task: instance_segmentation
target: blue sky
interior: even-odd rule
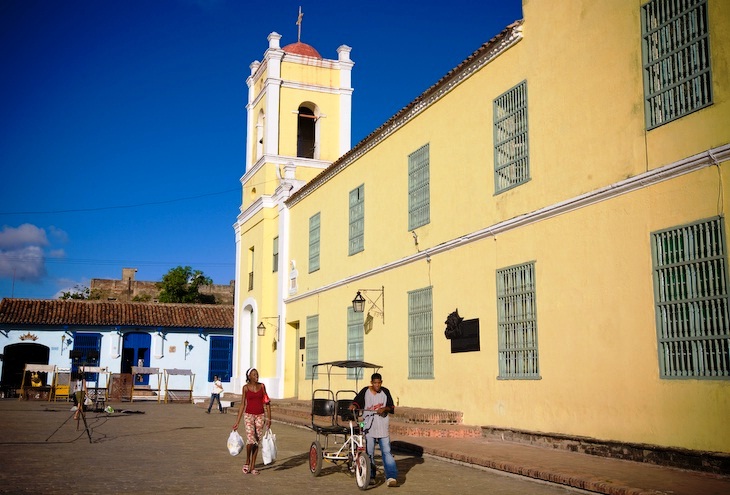
[[[261,2],[235,0],[4,0],[0,1],[0,248],[0,297],[51,298],[76,285],[88,286],[92,278],[121,278],[122,267],[137,267],[137,280],[158,281],[171,267],[188,265],[202,271],[220,285],[234,279],[235,247],[233,227],[240,205],[240,179],[244,172],[247,86],[250,63],[263,57],[269,32],[282,34],[281,46],[297,41],[296,19],[300,5],[304,13],[301,40],[315,47],[324,58],[337,59],[336,48],[343,44],[353,47],[353,146],[508,25],[522,17],[521,0],[373,1],[350,4],[326,0]]]

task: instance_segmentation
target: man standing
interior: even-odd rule
[[[366,448],[370,459],[373,476],[375,472],[374,455],[375,441],[377,440],[381,453],[388,487],[394,487],[398,484],[397,479],[398,473],[396,463],[391,451],[389,432],[389,415],[395,412],[394,402],[388,389],[382,386],[382,377],[380,373],[373,373],[371,377],[371,385],[362,389],[356,396],[350,409],[358,407],[363,410],[364,430],[366,441]]]
[[[218,375],[214,376],[210,401],[209,406],[206,412],[209,414],[216,400],[218,403],[219,412],[223,413],[222,406],[220,400],[220,395],[223,391],[222,383]]]

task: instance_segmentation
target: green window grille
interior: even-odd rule
[[[254,286],[254,255],[255,251],[253,246],[249,250],[249,264],[250,268],[249,272],[248,289],[249,291],[253,290]]]
[[[409,215],[409,231],[430,223],[430,168],[429,145],[426,144],[408,156]]]
[[[306,318],[306,360],[305,379],[312,379],[312,366],[318,363],[319,355],[318,348],[319,326],[319,318],[317,314]],[[318,378],[318,373],[317,372],[313,378]]]
[[[726,237],[723,219],[719,217],[680,227],[657,232],[651,235],[653,263],[660,376],[664,378],[677,378],[708,379],[730,377],[730,326]]]
[[[360,185],[359,187],[351,191],[349,195],[349,256],[364,250],[364,185]]]
[[[499,354],[499,379],[529,379],[540,378],[539,369],[536,306],[535,266],[534,262],[508,267],[497,271],[498,350]]]
[[[498,97],[493,101],[494,141],[494,170],[495,194],[502,192],[526,182],[530,179],[529,170],[527,95],[527,82],[523,81]]]
[[[643,65],[646,124],[648,129],[654,128],[712,104],[712,81],[707,0],[652,0],[641,7]]]
[[[320,212],[310,217],[309,224],[309,273],[319,270],[320,266]]]
[[[409,379],[428,379],[434,377],[433,368],[434,364],[433,351],[433,326],[432,303],[432,287],[407,292],[408,294],[408,345],[409,367]]]
[[[273,272],[278,272],[279,252],[279,238],[278,236],[273,239],[273,257],[272,262],[273,268]]]
[[[364,318],[363,313],[355,313],[351,305],[347,309],[347,360],[364,360]],[[362,379],[364,375],[362,367],[357,369],[348,369],[347,373],[348,379]]]
[[[218,376],[222,382],[230,382],[232,371],[233,347],[233,337],[229,336],[210,336],[209,364],[208,381],[212,382],[214,376]]]

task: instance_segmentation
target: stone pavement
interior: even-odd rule
[[[70,404],[0,399],[0,494],[95,494],[258,493],[270,495],[288,495],[301,491],[327,495],[359,490],[344,467],[326,463],[321,475],[315,479],[308,471],[308,448],[315,435],[307,428],[275,422],[279,455],[275,464],[260,467],[260,476],[244,475],[239,470],[245,458],[230,456],[224,444],[235,418],[233,414],[205,414],[203,404],[160,404],[153,402],[112,403],[116,413],[86,413],[93,443],[82,426],[78,431],[69,411]],[[567,485],[610,494],[659,494],[686,495],[730,494],[730,478],[586,455],[477,438],[393,437],[403,449],[395,455],[400,471],[398,493],[520,494],[553,495],[577,493]],[[379,476],[377,483],[367,491],[383,492],[390,490]],[[488,468],[520,474],[525,476],[506,476]],[[555,483],[535,483],[529,477],[546,479]]]
[[[330,495],[359,492],[354,479],[345,466],[325,463],[321,475],[313,478],[308,468],[308,449],[315,437],[310,428],[275,423],[272,429],[277,436],[278,452],[277,460],[268,466],[258,463],[259,475],[242,474],[241,467],[245,460],[245,453],[234,458],[227,452],[226,441],[236,416],[230,414],[205,414],[204,409],[190,404],[160,404],[153,402],[111,403],[116,410],[113,414],[88,412],[87,417],[92,443],[81,422],[79,430],[71,417],[70,404],[0,399],[0,494],[40,494],[44,495],[95,494],[171,495],[176,494],[243,494],[288,495],[299,493]],[[402,495],[456,493],[460,495],[482,495],[487,487],[490,495],[567,495],[577,492],[568,488],[460,465],[431,457],[396,454],[400,485],[394,489],[386,486],[381,474],[367,491],[378,493],[390,492]]]

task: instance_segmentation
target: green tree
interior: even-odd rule
[[[63,291],[59,297],[59,299],[64,300],[84,300],[89,299],[90,291],[88,287],[80,285],[76,285],[74,288],[67,291]]]
[[[204,275],[202,271],[198,270],[194,270],[189,266],[179,266],[168,271],[157,285],[160,290],[159,301],[165,303],[192,303],[211,304],[215,303],[215,298],[211,295],[202,294],[198,291],[201,285],[213,285],[212,279]]]

